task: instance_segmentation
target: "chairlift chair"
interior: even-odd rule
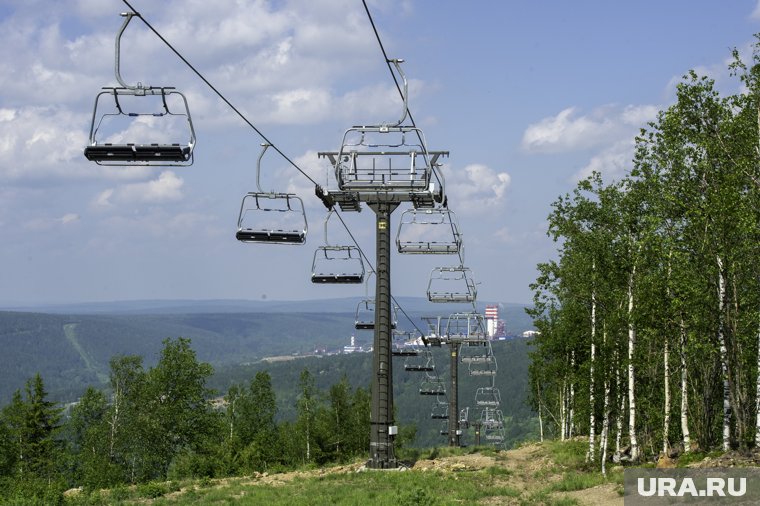
[[[420,395],[431,396],[442,396],[446,394],[445,386],[442,381],[437,378],[432,379],[428,378],[421,382],[419,391]]]
[[[446,420],[449,418],[448,413],[448,403],[436,401],[433,405],[431,411],[431,419],[435,419]]]
[[[489,345],[489,359],[475,362],[472,361],[468,363],[468,372],[470,376],[476,376],[481,377],[485,376],[490,377],[494,377],[497,372],[497,363],[495,357],[490,349],[490,342]]]
[[[475,403],[478,406],[485,407],[498,408],[500,405],[500,394],[499,389],[493,386],[488,387],[480,387],[476,390]]]
[[[493,408],[487,407],[481,411],[480,424],[485,429],[501,429],[504,427],[503,416],[501,410]]]
[[[264,192],[260,185],[261,161],[269,145],[264,143],[257,161],[257,191],[247,193],[242,200],[238,221],[236,237],[239,241],[246,243],[289,244],[297,245],[305,243],[308,228],[303,201],[294,193]]]
[[[485,327],[485,319],[482,314],[475,312],[461,312],[451,314],[447,319],[445,334],[450,338],[458,338],[470,345],[474,344],[479,346],[487,343],[487,335]]]
[[[470,423],[469,420],[469,407],[466,407],[460,410],[458,424],[459,422],[460,427],[469,428]]]
[[[477,292],[476,285],[469,268],[460,265],[453,267],[437,267],[432,270],[429,281],[427,293],[429,302],[440,303],[474,303],[477,297]]]
[[[88,144],[84,149],[84,154],[87,159],[100,165],[117,166],[139,165],[160,166],[187,166],[192,164],[196,137],[186,97],[173,87],[159,86],[127,85],[120,75],[120,52],[121,38],[132,17],[139,15],[133,12],[121,14],[126,18],[116,36],[115,49],[115,75],[120,87],[105,87],[96,96],[92,117]],[[160,118],[166,126],[176,120],[187,129],[189,136],[187,140],[176,139],[156,141],[154,129],[148,139],[143,139],[137,132],[141,126],[148,125]],[[112,107],[103,113],[105,99],[109,95],[113,100]],[[143,110],[146,104],[153,106],[151,111]],[[132,110],[133,105],[139,101],[142,105]],[[177,132],[173,131],[171,137],[178,136]],[[180,105],[179,109],[174,108],[175,103]]]
[[[417,355],[407,355],[404,364],[404,370],[411,372],[424,372],[426,373],[435,371],[435,365],[433,359],[432,352],[428,349],[421,349]]]
[[[355,329],[360,330],[373,330],[375,327],[375,298],[368,298],[360,301],[357,305],[355,320]],[[391,325],[391,329],[395,329],[397,325],[397,307],[394,306],[393,309]]]
[[[396,242],[399,253],[414,254],[459,254],[462,244],[462,236],[456,218],[452,211],[442,207],[431,209],[410,209],[403,212],[401,216],[396,238]]]
[[[328,284],[359,284],[364,282],[365,270],[361,252],[358,247],[345,245],[334,246],[329,244],[327,238],[327,232],[328,222],[334,210],[329,210],[324,222],[325,236],[325,246],[319,246],[315,252],[312,267],[312,274],[311,279],[313,283]]]
[[[475,346],[462,346],[460,353],[460,361],[465,364],[476,363],[488,363],[493,362],[495,358],[484,343],[479,343]]]

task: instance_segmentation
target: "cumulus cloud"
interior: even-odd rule
[[[445,167],[446,189],[450,202],[457,212],[475,214],[492,210],[505,202],[506,194],[511,182],[511,176],[505,172],[498,172],[488,166],[480,164],[471,164],[462,169],[457,169]]]
[[[634,152],[634,140],[630,139],[617,142],[606,148],[596,155],[591,158],[587,165],[574,175],[575,180],[581,180],[586,178],[594,172],[599,172],[605,175],[605,180],[616,180],[622,178],[631,169]]]
[[[166,170],[159,175],[157,179],[144,182],[126,184],[116,188],[110,188],[103,191],[94,198],[95,207],[106,208],[116,204],[142,203],[151,204],[159,204],[181,200],[183,196],[182,191],[184,180],[172,171]]]
[[[537,123],[530,125],[523,134],[522,147],[526,151],[538,153],[553,153],[587,149],[604,145],[617,140],[621,137],[634,135],[636,130],[655,117],[659,107],[651,105],[630,105],[622,108],[618,106],[606,106],[598,108],[586,115],[578,114],[579,110],[575,107],[566,108],[554,116],[542,119]]]
[[[82,156],[82,150],[88,138],[82,126],[86,123],[85,114],[76,114],[64,109],[53,107],[35,107],[7,108],[0,109],[0,180],[36,179],[48,176],[64,176],[69,171],[77,172],[77,168],[69,166],[70,162]]]

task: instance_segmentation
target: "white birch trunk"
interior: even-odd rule
[[[680,351],[681,373],[681,421],[682,441],[684,448],[684,453],[688,453],[691,448],[690,436],[688,424],[688,372],[686,358],[687,335],[685,325],[682,317],[680,323]]]
[[[590,372],[589,395],[589,418],[590,422],[589,429],[589,446],[585,461],[594,461],[595,457],[595,412],[594,407],[595,403],[594,390],[595,385],[594,378],[595,353],[596,313],[596,303],[595,292],[592,290],[591,299],[591,335],[590,358]]]
[[[610,384],[608,374],[609,369],[607,368],[604,375],[604,399],[602,431],[600,444],[601,460],[601,466],[602,474],[606,476],[606,467],[609,427],[609,411]],[[603,342],[606,346],[606,330],[603,336]]]
[[[621,448],[621,437],[622,439],[624,409],[626,404],[626,395],[621,389],[620,368],[619,355],[617,349],[615,351],[615,364],[616,372],[615,370],[616,391],[618,396],[620,396],[619,410],[616,419],[616,438],[615,453],[620,456]]]
[[[634,264],[631,272],[628,285],[628,391],[629,413],[629,432],[631,451],[631,460],[636,463],[639,458],[639,451],[635,426],[636,414],[635,391],[634,349],[636,338],[636,331],[633,321],[634,299],[633,286],[636,268]]]
[[[567,386],[566,379],[563,383],[560,395],[560,421],[561,427],[560,440],[565,442],[567,431],[566,406],[566,396]]]
[[[756,392],[756,431],[755,440],[756,448],[760,447],[760,329],[758,329],[758,350],[757,369]]]
[[[539,420],[540,438],[540,442],[543,443],[544,439],[543,427],[542,416],[542,405],[540,387],[540,383],[536,380],[536,385],[538,400],[538,416]]]
[[[570,385],[569,406],[568,434],[568,439],[573,438],[574,426],[574,399],[575,393],[574,382],[571,381]],[[575,364],[575,354],[573,349],[571,352],[571,372],[574,372]]]
[[[666,332],[664,342],[664,351],[663,355],[664,369],[664,408],[663,431],[663,445],[662,454],[668,456],[669,444],[670,416],[671,408],[670,379],[669,356],[669,345],[670,339],[669,332]],[[667,298],[669,307],[672,307],[672,296],[670,287],[672,270],[672,248],[668,255],[668,263],[666,289]]]
[[[669,448],[669,441],[670,413],[671,406],[670,391],[670,381],[669,358],[669,339],[666,337],[664,345],[664,411],[663,434],[663,454],[667,456]]]
[[[723,262],[719,254],[716,258],[718,266],[718,310],[719,314],[718,325],[718,340],[720,348],[720,355],[723,386],[723,428],[722,445],[723,451],[728,451],[730,447],[730,428],[731,410],[729,394],[728,368],[727,359],[727,349],[725,341],[724,328],[724,306],[726,286],[724,273]]]

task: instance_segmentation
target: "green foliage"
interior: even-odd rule
[[[166,494],[169,490],[166,484],[157,482],[150,482],[146,483],[137,485],[137,492],[140,497],[146,497],[144,498],[154,499],[162,496]]]
[[[579,183],[572,193],[558,198],[549,219],[549,233],[558,242],[559,260],[541,264],[535,285],[535,307],[529,311],[541,333],[534,341],[530,378],[532,407],[542,410],[548,434],[556,436],[573,426],[574,434],[599,434],[605,414],[613,422],[624,418],[624,445],[636,435],[648,458],[686,438],[680,423],[682,381],[686,381],[688,427],[691,441],[706,449],[722,446],[747,447],[754,445],[756,434],[757,331],[760,320],[760,241],[760,171],[758,127],[760,45],[755,46],[750,65],[740,60],[737,50],[729,69],[747,91],[722,96],[711,79],[689,72],[677,86],[676,103],[664,110],[637,137],[632,169],[619,181],[606,184],[598,173]],[[626,403],[629,373],[634,384],[636,424],[627,428],[629,407]],[[670,398],[669,412],[665,413],[666,387]],[[603,404],[606,384],[609,404]],[[666,359],[669,378],[665,381]]]

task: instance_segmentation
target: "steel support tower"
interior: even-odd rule
[[[376,264],[375,319],[373,349],[373,368],[371,382],[371,412],[370,457],[367,466],[374,469],[389,469],[399,467],[394,450],[394,439],[397,434],[397,427],[394,422],[392,360],[393,316],[391,285],[391,254],[395,244],[391,237],[391,214],[401,203],[410,202],[416,207],[431,208],[443,200],[443,194],[435,192],[428,188],[395,188],[384,182],[377,183],[377,189],[371,190],[372,183],[361,184],[354,190],[349,182],[343,190],[326,190],[317,185],[315,192],[329,210],[338,205],[342,211],[361,211],[361,204],[365,203],[375,213],[376,231]],[[318,156],[328,158],[334,167],[339,167],[342,157],[341,152],[320,152]],[[448,151],[426,151],[429,167],[435,167],[439,156],[448,156]],[[359,153],[365,155],[411,155],[397,151],[390,153]]]
[[[367,203],[376,214],[376,272],[375,319],[373,350],[373,370],[371,382],[371,427],[369,468],[397,468],[393,442],[396,431],[393,416],[393,382],[391,349],[393,316],[392,309],[390,268],[391,264],[391,214],[399,204],[390,202]]]

